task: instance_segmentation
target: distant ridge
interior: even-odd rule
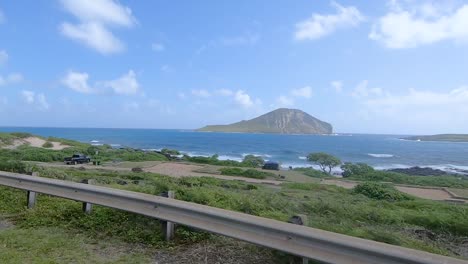
[[[210,125],[199,129],[196,131],[215,132],[233,132],[256,133],[296,134],[330,134],[334,132],[331,124],[320,120],[308,114],[301,110],[295,109],[280,108],[250,120],[239,122],[227,125]]]

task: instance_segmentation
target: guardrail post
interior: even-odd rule
[[[36,192],[31,191],[27,191],[27,208],[30,209],[34,208],[36,204],[36,199],[37,197]],[[37,177],[38,175],[38,173],[37,172],[33,172],[31,176],[33,177]]]
[[[91,203],[83,202],[82,207],[84,213],[86,214],[90,214],[92,211],[92,205]],[[87,184],[93,184],[94,182],[94,180],[90,179],[86,179],[88,180],[83,180],[82,183]]]
[[[174,223],[167,221],[161,221],[161,224],[162,232],[164,236],[166,241],[171,241],[174,237],[174,227],[175,227]],[[163,193],[161,196],[172,199],[176,198],[175,197],[175,192],[173,191],[170,191]]]
[[[308,219],[307,215],[300,214],[294,216],[289,219],[288,223],[290,223],[298,225],[303,225],[307,223],[308,223]],[[290,260],[290,264],[297,263],[297,259],[299,259],[300,262],[300,257],[291,257]],[[307,264],[309,263],[309,259],[304,257],[302,259],[302,264]]]

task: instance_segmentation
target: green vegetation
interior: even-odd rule
[[[409,140],[432,141],[438,141],[457,142],[468,142],[468,134],[440,134],[436,135],[416,136],[406,137],[402,139]]]
[[[307,160],[315,163],[320,166],[321,170],[326,173],[331,174],[331,170],[335,167],[340,165],[342,161],[338,158],[326,153],[320,152],[317,153],[311,153],[307,156]]]
[[[392,202],[397,201],[412,200],[412,197],[401,192],[396,189],[391,185],[379,183],[371,182],[367,182],[356,185],[353,190],[356,194],[362,194],[372,199],[382,200],[386,200]]]
[[[330,176],[330,174],[312,168],[308,168],[298,167],[300,168],[295,168],[292,170],[300,172],[305,175],[310,177],[317,178],[329,178]]]
[[[265,160],[262,157],[253,155],[246,155],[243,160],[242,163],[249,165],[251,167],[261,167],[265,164]]]
[[[268,133],[291,134],[331,134],[333,130],[331,125],[316,118],[298,109],[292,109],[280,108],[253,119],[239,122],[227,125],[211,125],[198,129],[198,131],[215,132],[233,132],[256,133]]]
[[[280,220],[287,221],[292,215],[305,214],[309,218],[308,226],[345,234],[446,255],[455,255],[455,244],[448,248],[445,239],[452,241],[460,241],[468,235],[468,206],[449,204],[415,198],[410,200],[397,198],[391,189],[383,186],[384,200],[374,195],[375,188],[371,185],[370,198],[362,193],[368,193],[370,188],[366,187],[360,191],[343,189],[339,187],[316,184],[285,183],[280,189],[234,181],[227,181],[211,178],[173,178],[147,173],[116,172],[93,170],[81,170],[70,168],[38,168],[40,176],[77,181],[93,178],[96,184],[157,195],[164,191],[174,190],[178,199]],[[40,194],[37,209],[26,210],[24,206],[25,192],[0,186],[0,215],[8,215],[8,219],[16,225],[18,230],[30,229],[55,228],[68,231],[71,235],[86,232],[86,236],[93,240],[107,239],[116,242],[142,244],[154,247],[166,246],[159,234],[159,221],[146,217],[98,206],[91,215],[82,214],[80,203]],[[202,240],[211,239],[211,235],[194,231],[188,228],[178,227],[175,244],[194,243]],[[0,250],[0,258],[15,250],[15,245],[8,244],[8,248]],[[435,238],[430,239],[416,235],[418,230],[433,234]],[[5,234],[0,231],[0,241],[5,240]],[[392,199],[385,199],[390,191]],[[30,239],[17,237],[17,240]]]
[[[346,179],[349,179],[359,181],[387,182],[389,182],[400,184],[404,184],[424,186],[446,187],[463,188],[468,188],[468,177],[448,176],[411,176],[404,174],[393,172],[385,171],[373,170],[367,173],[359,174],[353,174]]]
[[[169,155],[180,155],[180,152],[178,150],[163,148],[161,151],[162,154]]]
[[[374,168],[364,163],[355,163],[346,162],[340,167],[343,171],[342,176],[345,178],[352,177],[350,176],[362,175],[375,172]]]
[[[214,165],[221,166],[242,167],[252,167],[251,164],[232,160],[220,160],[218,159],[218,155],[214,155],[210,157],[198,156],[192,156],[184,155],[184,160],[187,161],[196,163]]]
[[[222,175],[237,176],[260,179],[264,179],[268,177],[275,177],[276,175],[270,172],[261,171],[254,169],[231,168],[230,168],[221,168],[220,171]]]
[[[52,148],[53,146],[53,145],[50,141],[46,141],[42,146],[44,148]]]
[[[31,134],[27,133],[18,133],[20,132],[14,133],[6,133],[0,132],[0,146],[3,145],[9,145],[13,144],[14,140],[17,139],[21,139],[26,138],[32,136]]]

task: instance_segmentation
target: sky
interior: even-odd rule
[[[190,1],[68,0],[0,1],[0,126],[147,128],[169,128],[192,129],[211,124],[226,124],[252,118],[280,107],[297,108],[332,124],[336,132],[345,133],[418,134],[451,133],[468,133],[468,1],[449,0],[441,1],[407,0],[379,1],[260,0],[214,1],[208,0]]]

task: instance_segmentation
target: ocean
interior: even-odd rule
[[[416,166],[432,167],[449,171],[458,170],[468,170],[468,143],[408,141],[400,139],[403,135],[379,135],[359,134],[327,135],[287,135],[265,134],[223,133],[198,132],[191,130],[135,129],[71,128],[0,127],[0,131],[7,132],[27,132],[47,137],[50,136],[66,138],[88,143],[101,144],[109,144],[115,147],[121,146],[144,149],[158,150],[164,148],[176,149],[189,155],[210,156],[217,153],[220,159],[242,160],[245,155],[252,154],[262,156],[265,160],[279,161],[284,168],[290,167],[311,166],[306,160],[307,154],[313,152],[325,152],[336,156],[345,162],[364,162],[378,169],[401,168]]]

